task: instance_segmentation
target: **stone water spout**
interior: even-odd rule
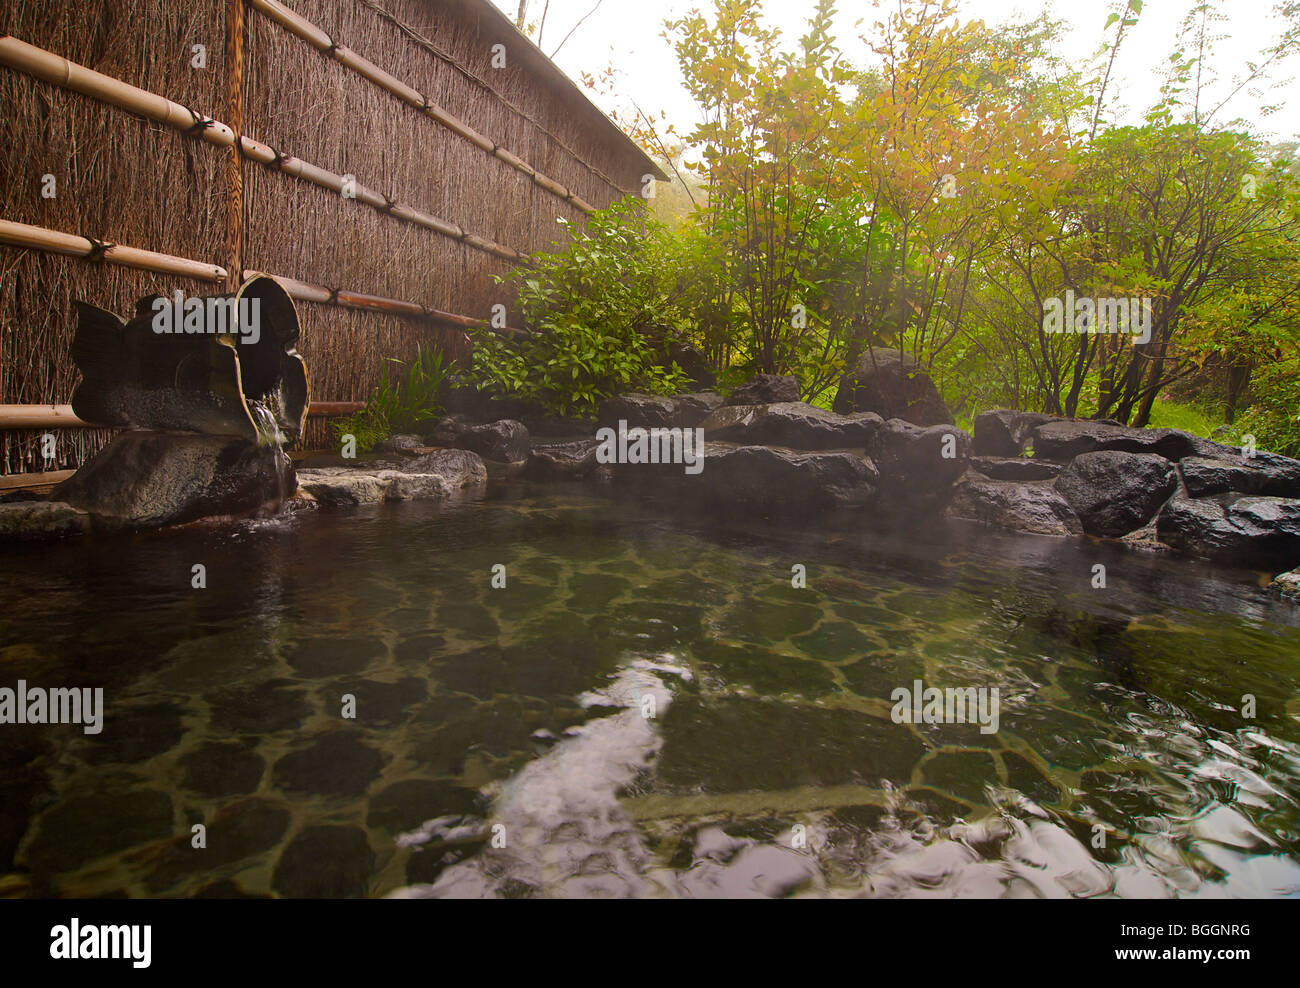
[[[259,275],[246,281],[235,294],[199,297],[150,295],[138,301],[135,315],[126,323],[111,313],[83,302],[76,302],[79,319],[71,354],[84,378],[71,399],[75,413],[88,421],[136,429],[175,430],[243,438],[265,444],[293,443],[301,433],[307,410],[308,392],[305,364],[294,348],[300,333],[293,301],[274,279]]]
[[[283,448],[301,437],[309,401],[306,369],[295,348],[300,328],[292,300],[275,280],[260,275],[245,282],[234,295],[196,297],[152,295],[139,300],[134,316],[125,322],[105,310],[79,301],[72,356],[84,378],[71,399],[74,411],[84,420],[127,429],[53,492],[52,498],[88,513],[98,528],[138,528],[180,523],[211,516],[241,516],[273,512],[296,487],[294,468]]]

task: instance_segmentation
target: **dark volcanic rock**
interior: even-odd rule
[[[444,499],[463,494],[474,494],[485,488],[488,477],[487,465],[475,452],[459,449],[440,449],[405,462],[397,469],[383,469],[372,472],[364,466],[359,469],[327,468],[300,471],[298,479],[300,488],[324,505],[353,505],[416,499]]]
[[[571,479],[585,477],[597,468],[596,453],[601,444],[599,440],[591,438],[564,442],[534,442],[526,470],[528,476],[537,479]]]
[[[1187,457],[1180,461],[1179,466],[1189,495],[1198,498],[1233,492],[1248,494],[1294,498],[1300,498],[1300,461],[1272,453],[1258,452],[1252,456],[1218,457]]]
[[[705,355],[695,346],[672,341],[669,345],[669,359],[677,363],[696,387],[711,388],[716,385],[716,377]]]
[[[1055,419],[1033,428],[1032,443],[1036,458],[1066,461],[1085,453],[1108,451],[1155,454],[1171,461],[1194,455],[1215,444],[1178,430],[1131,428],[1107,422]]]
[[[799,401],[765,405],[730,405],[719,408],[701,424],[707,439],[749,444],[772,445],[805,450],[865,448],[884,423],[879,416],[872,413],[836,414]]]
[[[1293,567],[1300,561],[1300,500],[1269,497],[1229,496],[1199,499],[1175,498],[1166,506],[1157,519],[1157,531],[1161,542],[1180,550],[1219,561],[1246,566],[1270,566]]]
[[[181,758],[180,764],[185,773],[182,785],[193,792],[212,797],[250,794],[257,789],[265,768],[265,762],[248,744],[240,742],[207,742]]]
[[[96,526],[115,528],[146,528],[192,521],[204,517],[274,511],[295,488],[294,469],[287,455],[281,450],[234,437],[133,431],[121,434],[54,491],[50,499],[90,513]]]
[[[1054,479],[1060,472],[1062,466],[1058,464],[1026,457],[1005,458],[990,456],[974,456],[970,462],[971,468],[991,479],[1031,481]]]
[[[625,421],[629,430],[635,428],[696,428],[722,401],[721,396],[708,391],[676,396],[652,396],[634,393],[608,398],[600,403],[597,420],[598,427],[617,429],[620,421]]]
[[[1300,568],[1279,574],[1269,585],[1269,589],[1278,594],[1285,599],[1300,602]]]
[[[1074,536],[1083,534],[1084,529],[1078,517],[1061,495],[1047,482],[1020,482],[992,480],[970,471],[956,486],[948,512],[951,517],[974,521],[993,527],[1033,534],[1056,536]]]
[[[970,436],[952,426],[933,426],[925,428],[897,419],[889,419],[877,432],[867,450],[880,473],[880,492],[883,501],[895,509],[928,513],[942,511],[950,500],[953,486],[966,470],[969,458]]]
[[[308,747],[285,755],[275,764],[274,773],[276,785],[287,790],[334,796],[355,796],[361,794],[379,774],[387,760],[383,754],[345,731],[333,731],[317,737]]]
[[[921,426],[952,425],[953,418],[929,376],[910,355],[891,348],[871,348],[859,357],[855,367],[847,372],[841,381],[833,406],[836,413],[875,412],[885,419],[896,418]]]
[[[21,858],[32,869],[53,873],[72,871],[93,860],[144,843],[170,836],[173,832],[173,806],[170,794],[152,790],[131,790],[112,792],[99,792],[69,797],[51,806],[40,819],[39,829]]]
[[[757,374],[733,391],[727,399],[728,405],[757,405],[799,401],[801,394],[800,386],[797,378],[787,375]]]
[[[344,898],[365,896],[376,859],[364,831],[356,827],[332,826],[312,826],[299,833],[284,850],[272,876],[272,886],[281,896],[299,898]]]
[[[399,434],[390,437],[376,444],[373,451],[377,454],[397,454],[408,453],[427,445],[423,437],[417,435]],[[347,464],[323,463],[320,465],[345,465]]]
[[[820,451],[804,452],[764,446],[738,446],[726,443],[706,442],[702,471],[694,475],[686,474],[682,465],[652,465],[620,464],[615,467],[615,479],[621,483],[648,484],[672,490],[680,496],[701,499],[715,505],[754,510],[861,505],[873,500],[879,476],[870,459],[852,451]]]
[[[680,417],[684,426],[694,427],[699,425],[713,412],[725,404],[724,398],[719,394],[713,391],[700,391],[676,396]]]
[[[519,421],[505,419],[479,425],[470,424],[453,416],[442,419],[427,436],[435,444],[471,451],[488,460],[500,463],[517,463],[527,460],[529,453],[529,434],[527,428]]]
[[[1047,414],[1022,412],[1005,409],[984,412],[975,418],[973,436],[973,446],[976,456],[1003,457],[1018,457],[1023,451],[1034,429],[1040,425],[1053,421],[1067,421]]]
[[[1108,450],[1078,455],[1056,478],[1055,487],[1077,514],[1086,532],[1097,536],[1119,537],[1140,528],[1152,519],[1178,485],[1175,467],[1161,456]]]
[[[90,531],[92,524],[91,515],[66,503],[42,500],[22,500],[10,499],[0,504],[0,540],[32,540],[80,534]]]

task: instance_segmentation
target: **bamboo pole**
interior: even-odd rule
[[[435,120],[439,124],[525,175],[541,188],[565,200],[584,213],[595,213],[595,207],[561,184],[543,175],[520,158],[475,130],[413,88],[354,51],[337,43],[325,31],[275,0],[248,0],[250,6],[321,52]]]
[[[87,238],[0,219],[0,244],[89,259],[93,256],[115,263],[140,269],[223,282],[227,279],[227,271],[219,266],[139,249],[94,241]],[[330,288],[279,275],[247,269],[242,274],[241,282],[259,274],[276,279],[291,297],[305,301],[421,318],[466,329],[485,328],[498,332],[526,336],[532,334],[527,330],[511,326],[495,327],[488,321],[436,309],[417,303],[347,290]]]
[[[578,151],[571,147],[558,135],[548,129],[542,121],[517,106],[481,77],[424,37],[390,11],[374,0],[357,0],[361,5],[368,8],[396,28],[412,43],[454,69],[460,76],[489,93],[506,109],[528,123],[564,151],[580,166],[622,196],[632,194],[623,188],[612,178],[586,160]],[[557,183],[538,174],[534,180],[561,198],[568,198],[568,191]]]
[[[83,420],[76,415],[71,404],[0,404],[0,431],[12,431],[32,429],[115,428],[110,426]],[[352,414],[365,408],[366,402],[342,402],[314,401],[309,404],[308,417],[329,417]]]
[[[163,97],[97,72],[10,36],[0,36],[0,62],[54,85],[58,85],[202,139],[217,146],[231,148],[233,157],[243,156],[300,179],[341,194],[345,185],[343,176],[293,156],[282,154],[263,142],[236,133],[230,125],[190,110]],[[514,263],[527,263],[526,255],[514,249],[467,232],[455,224],[396,201],[358,183],[352,188],[356,200],[402,221],[413,223]],[[228,239],[233,224],[227,214]]]
[[[161,253],[98,241],[93,239],[6,220],[0,220],[0,244],[25,249],[36,249],[49,253],[80,257],[84,259],[101,259],[108,262],[137,269],[194,278],[206,281],[225,282],[228,273],[223,267]]]
[[[465,329],[490,329],[497,332],[523,336],[533,335],[529,330],[511,326],[495,327],[488,321],[432,308],[421,304],[387,297],[328,287],[291,278],[267,274],[278,282],[292,298],[315,303],[416,317]],[[266,273],[246,269],[244,275],[245,279]]]
[[[0,490],[11,490],[31,488],[51,487],[71,477],[77,471],[69,469],[65,470],[0,475]]]

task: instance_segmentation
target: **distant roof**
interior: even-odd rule
[[[662,168],[603,111],[592,102],[585,92],[544,53],[530,38],[517,28],[513,20],[490,0],[461,0],[461,3],[479,10],[515,39],[524,42],[524,56],[538,74],[556,84],[578,98],[586,114],[598,122],[597,126],[604,129],[608,136],[622,142],[645,162],[648,172],[663,181],[669,178]]]

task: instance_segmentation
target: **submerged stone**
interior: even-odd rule
[[[307,747],[285,755],[274,765],[274,781],[278,788],[327,796],[355,796],[363,793],[379,775],[388,759],[384,754],[360,740],[349,731],[337,730],[316,737]]]
[[[375,862],[375,856],[364,831],[356,827],[334,826],[313,826],[299,833],[284,850],[272,876],[272,888],[282,896],[294,898],[353,898],[366,896]]]

